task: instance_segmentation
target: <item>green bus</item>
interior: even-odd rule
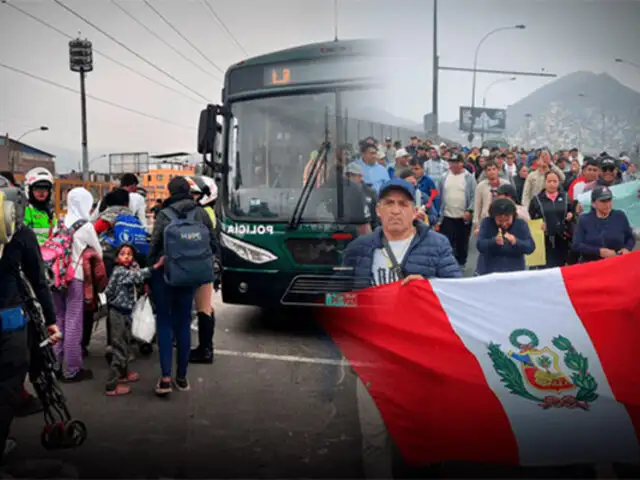
[[[223,301],[227,303],[269,307],[324,304],[334,293],[346,290],[343,281],[335,272],[340,270],[341,253],[358,232],[345,215],[343,182],[335,182],[335,187],[317,188],[338,163],[345,164],[358,149],[358,141],[371,135],[381,141],[386,137],[406,141],[412,135],[420,136],[421,132],[375,120],[384,117],[376,106],[385,102],[385,63],[382,44],[371,40],[348,40],[306,45],[248,59],[231,66],[225,74],[221,105],[210,105],[201,113],[198,137],[198,150],[203,156],[206,168],[213,172],[219,183],[218,210],[222,271],[221,285]]]

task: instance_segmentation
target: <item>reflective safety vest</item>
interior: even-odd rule
[[[49,238],[52,231],[56,224],[56,218],[50,219],[48,212],[39,210],[31,205],[27,205],[25,212],[24,223],[32,229],[36,235],[39,244],[41,245]]]
[[[204,208],[204,209],[208,214],[210,218],[214,229],[216,228],[216,215],[214,210],[213,207],[209,206],[205,207]]]

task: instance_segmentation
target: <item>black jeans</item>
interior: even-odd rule
[[[440,227],[440,232],[448,238],[452,247],[454,255],[460,266],[464,266],[467,262],[470,237],[471,233],[471,222],[465,222],[462,218],[458,219],[444,217]]]

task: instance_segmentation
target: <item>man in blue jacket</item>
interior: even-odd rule
[[[349,244],[343,255],[343,267],[351,267],[351,273],[357,280],[368,279],[371,284],[379,285],[393,283],[403,277],[403,283],[428,278],[457,278],[462,276],[460,267],[453,254],[451,246],[447,238],[422,223],[415,221],[418,211],[415,205],[415,187],[404,179],[394,178],[382,186],[376,208],[381,225],[374,232],[358,237]],[[365,474],[366,478],[393,478],[393,469],[391,439],[374,401],[362,381],[357,382],[357,401],[362,437],[362,451]]]
[[[400,279],[384,244],[385,238],[403,274],[405,282],[420,278],[457,278],[462,276],[461,270],[453,254],[451,246],[447,238],[420,222],[416,222],[417,209],[415,205],[415,187],[405,180],[394,178],[382,186],[376,210],[381,224],[374,232],[359,237],[349,244],[343,255],[343,266],[352,268],[352,274],[359,279],[367,277],[376,285],[392,283]]]

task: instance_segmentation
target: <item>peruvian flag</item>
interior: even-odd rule
[[[403,286],[398,283],[367,289],[357,294],[358,307],[330,310],[325,326],[371,394],[390,434],[408,463],[418,466],[449,460],[460,460],[530,466],[542,466],[616,462],[637,463],[640,459],[640,262],[640,252],[607,260],[562,268],[450,280],[415,281]]]

